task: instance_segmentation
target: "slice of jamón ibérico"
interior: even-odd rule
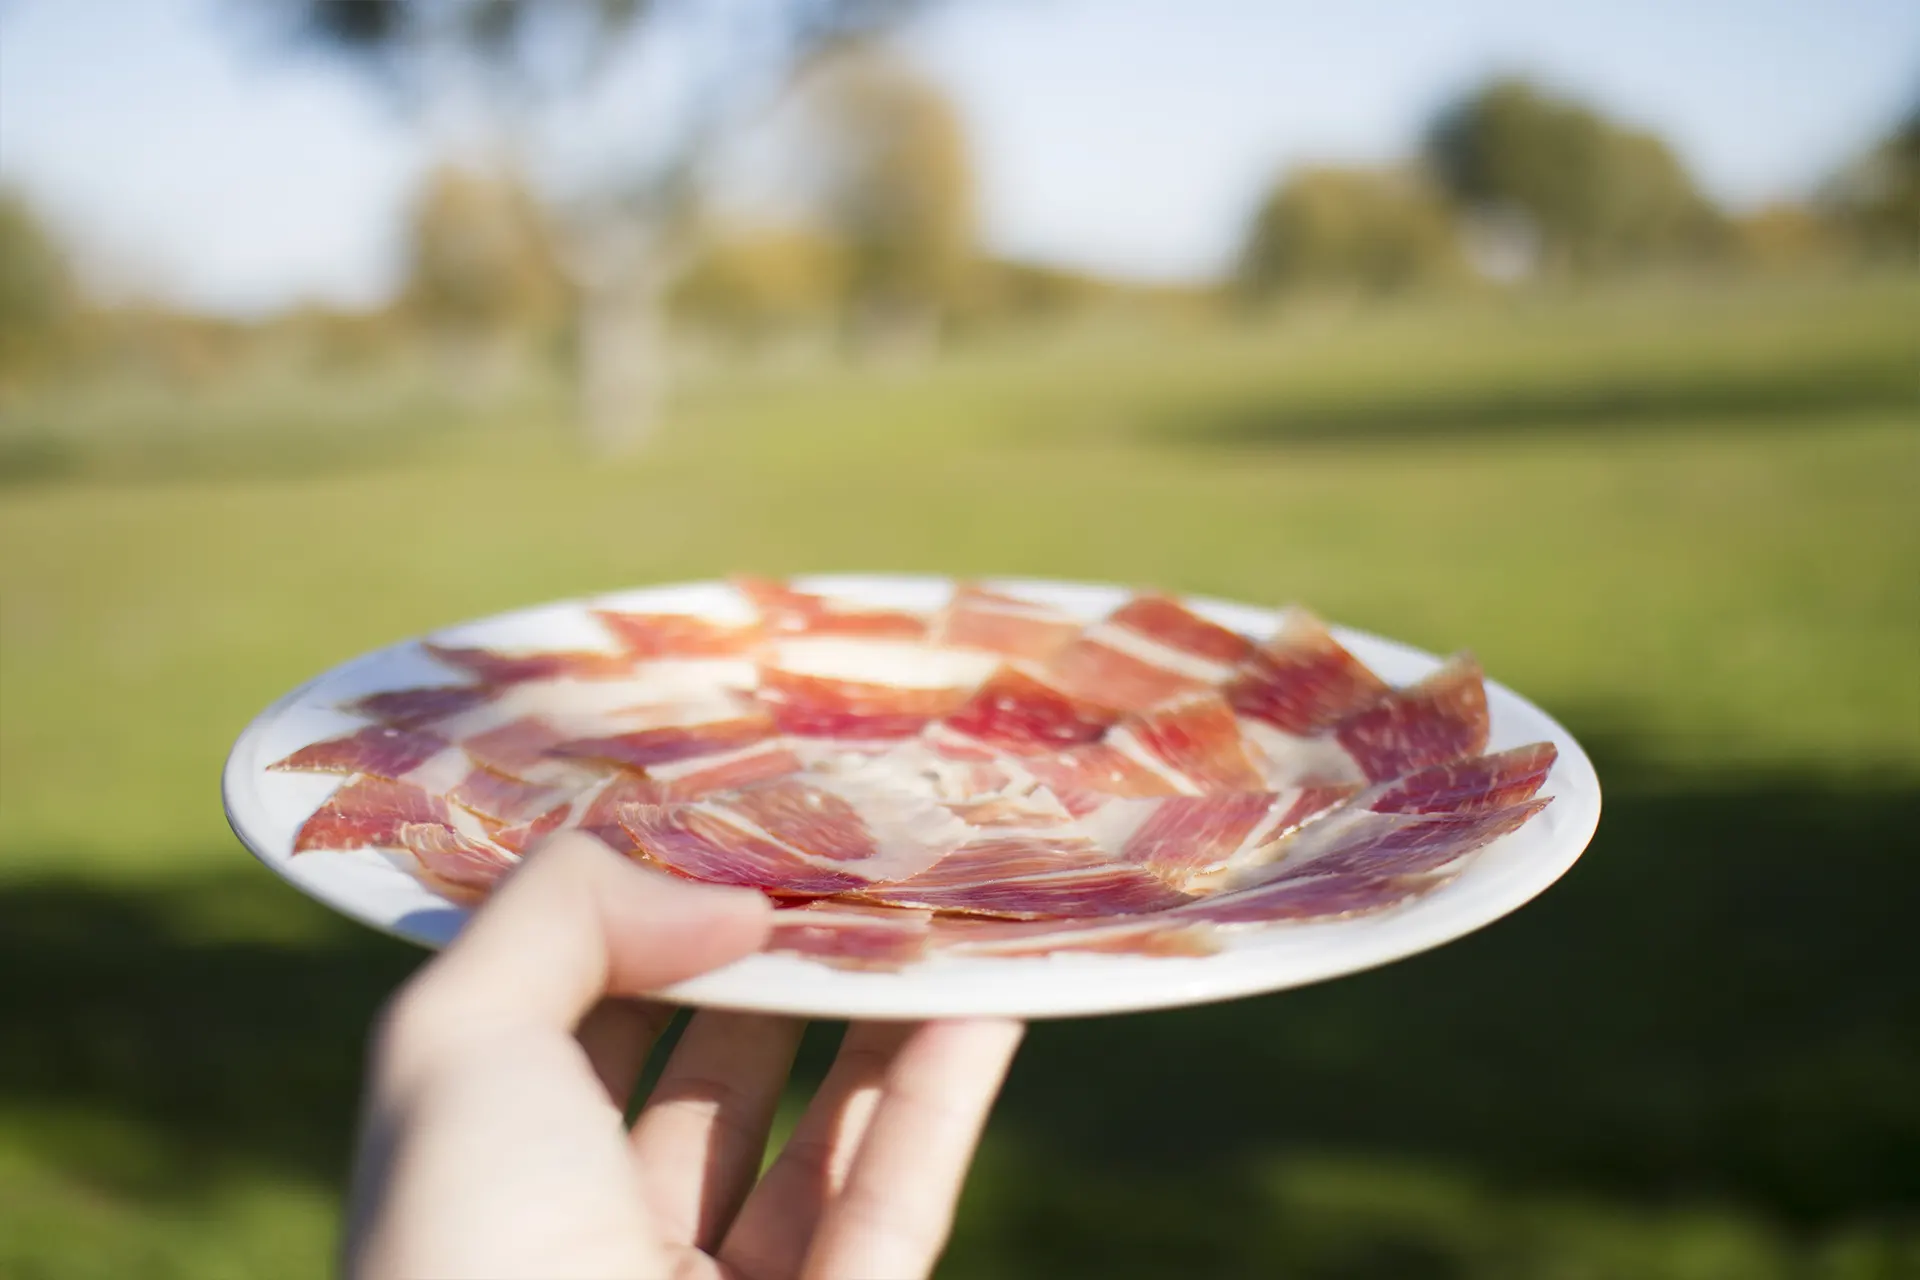
[[[765,638],[760,625],[725,623],[690,615],[638,613],[605,609],[593,611],[595,616],[632,659],[644,660],[727,657],[748,654]]]
[[[451,825],[452,818],[445,799],[408,783],[374,777],[358,777],[347,780],[309,817],[296,834],[292,851],[296,854],[311,851],[398,847],[400,830],[411,824]]]
[[[451,746],[449,740],[429,731],[375,724],[343,736],[311,744],[269,766],[272,770],[371,775],[392,780],[402,778]]]
[[[424,647],[431,656],[443,664],[468,673],[483,684],[497,686],[537,680],[570,679],[610,679],[628,675],[635,662],[629,654],[594,650],[500,650],[481,647],[446,645],[427,641]]]
[[[518,858],[489,840],[468,836],[450,827],[434,823],[414,823],[399,828],[395,844],[415,858],[422,879],[448,897],[473,904],[484,898],[500,879],[517,864]]]
[[[1541,742],[1497,753],[1437,764],[1391,779],[1369,790],[1362,804],[1375,812],[1434,813],[1475,813],[1505,808],[1531,798],[1544,784],[1557,758],[1557,749],[1552,743]]]
[[[784,583],[758,577],[737,575],[729,580],[734,588],[760,610],[765,630],[775,635],[838,635],[917,640],[925,638],[929,621],[924,615],[896,609],[871,608],[819,594],[799,591]]]
[[[896,640],[856,637],[808,636],[775,644],[760,664],[757,696],[773,715],[781,732],[805,737],[876,741],[915,736],[931,721],[958,708],[995,666],[991,655]]]
[[[930,742],[963,755],[970,752],[985,756],[1000,753],[1022,756],[1049,753],[1098,740],[1119,717],[1119,712],[1071,693],[1011,665],[997,669],[959,708],[928,728]]]
[[[765,741],[777,732],[776,723],[763,705],[725,700],[682,706],[671,705],[644,710],[628,718],[632,726],[620,732],[557,742],[548,747],[548,754],[577,759],[596,760],[639,770],[733,751]]]
[[[762,951],[798,955],[837,968],[854,970],[895,971],[924,957],[932,930],[930,911],[817,900],[780,909],[774,915],[772,930]]]
[[[958,585],[949,603],[932,619],[927,638],[933,644],[1035,661],[1046,661],[1079,636],[1084,624],[1052,607],[996,592],[971,583]]]
[[[779,896],[821,896],[909,878],[941,860],[966,838],[968,827],[931,799],[817,775],[796,775],[690,802],[622,806],[618,816],[643,858],[682,874],[719,883],[752,885]]]
[[[1224,684],[1252,648],[1252,641],[1206,620],[1167,597],[1140,594],[1085,631],[1046,663],[1047,678],[1069,693],[1119,711],[1140,711],[1182,694]]]
[[[462,684],[406,688],[368,694],[342,705],[343,711],[402,728],[427,726],[471,710],[493,698],[496,692],[488,686],[477,684]]]
[[[1269,847],[1349,796],[1352,789],[1311,787],[1280,792],[1231,792],[1109,803],[1082,823],[1103,847],[1117,849],[1120,859],[1142,867],[1184,893],[1202,892],[1259,860]]]
[[[1321,621],[1305,609],[1289,608],[1277,633],[1247,657],[1221,691],[1240,716],[1295,736],[1310,736],[1327,729],[1388,693],[1390,687],[1341,645]]]
[[[1115,859],[1086,836],[1066,832],[996,833],[971,841],[911,878],[868,888],[858,895],[862,900],[901,906],[918,906],[946,912],[1018,919],[1115,916],[1162,910],[1191,900],[1144,869]]]
[[[1333,734],[1371,782],[1391,778],[1420,768],[1484,752],[1491,724],[1481,668],[1470,654],[1451,657],[1443,666],[1415,684],[1389,692],[1364,709],[1341,720]]]

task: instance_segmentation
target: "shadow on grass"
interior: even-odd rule
[[[1496,1194],[1542,1189],[1639,1210],[1706,1199],[1792,1235],[1897,1218],[1920,1200],[1920,983],[1910,915],[1920,896],[1920,862],[1908,852],[1920,819],[1920,788],[1909,782],[1835,790],[1785,776],[1710,783],[1652,776],[1601,739],[1609,807],[1594,847],[1568,880],[1516,916],[1422,959],[1317,987],[1218,1007],[1036,1027],[1008,1090],[954,1250],[960,1271],[1015,1257],[1060,1272],[1091,1266],[1110,1274],[1151,1274],[1174,1258],[1219,1262],[1223,1215],[1259,1212],[1258,1171],[1299,1156],[1329,1162],[1314,1187],[1350,1168],[1436,1168]],[[200,1170],[271,1171],[333,1181],[345,1167],[365,1023],[421,954],[332,918],[241,861],[231,871],[132,891],[72,880],[0,888],[0,1107],[17,1116],[50,1107],[126,1122],[155,1137],[161,1158],[137,1163],[82,1146],[50,1152],[78,1175],[140,1195],[187,1194]],[[1446,1262],[1444,1201],[1434,1221],[1383,1242],[1366,1222],[1310,1215],[1329,1243],[1300,1274],[1379,1276],[1468,1274]],[[832,1044],[821,1027],[803,1056],[802,1076],[818,1073]]]
[[[1215,447],[1332,446],[1417,440],[1494,439],[1601,427],[1610,432],[1706,425],[1794,428],[1826,421],[1828,415],[1920,408],[1920,384],[1909,359],[1896,363],[1876,362],[1808,368],[1761,368],[1682,377],[1651,371],[1525,387],[1405,389],[1386,395],[1315,396],[1311,391],[1277,391],[1214,400],[1189,397],[1164,413],[1146,413],[1139,430],[1153,442]]]

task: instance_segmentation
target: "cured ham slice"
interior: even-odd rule
[[[1218,695],[1202,694],[1120,720],[1102,741],[1025,762],[1027,768],[1077,814],[1089,813],[1110,797],[1195,796],[1225,791],[1261,791],[1268,781],[1256,763],[1232,710]]]
[[[1474,813],[1506,808],[1531,798],[1542,787],[1557,758],[1557,750],[1552,743],[1537,743],[1503,752],[1431,766],[1389,781],[1373,789],[1363,801],[1365,807],[1377,812],[1434,813]]]
[[[505,685],[537,680],[570,679],[610,679],[629,674],[634,662],[627,654],[588,650],[574,651],[505,651],[478,647],[452,646],[428,642],[423,646],[431,656],[443,664],[465,672],[486,685]]]
[[[764,632],[758,625],[736,625],[688,615],[635,613],[610,610],[595,610],[595,616],[632,659],[645,661],[669,658],[704,658],[738,656],[751,652],[764,639]]]
[[[495,691],[487,686],[474,684],[418,687],[370,694],[343,705],[342,710],[400,728],[423,727],[467,712],[491,699]]]
[[[931,727],[932,740],[940,747],[989,755],[1000,752],[1021,756],[1053,752],[1099,739],[1118,718],[1118,713],[1100,704],[1078,697],[1015,667],[1005,665],[994,672],[961,707]]]
[[[1482,812],[1425,814],[1383,813],[1353,806],[1303,828],[1282,845],[1274,862],[1249,874],[1240,888],[1309,876],[1342,875],[1376,879],[1432,872],[1515,830],[1551,802],[1536,800]]]
[[[826,901],[815,901],[777,911],[764,952],[800,955],[843,970],[895,971],[924,957],[931,934],[931,912]]]
[[[1351,794],[1349,790],[1334,788],[1302,788],[1281,793],[1224,792],[1201,796],[1180,796],[1145,802],[1119,802],[1102,809],[1085,826],[1104,847],[1117,847],[1120,859],[1144,868],[1174,887],[1189,893],[1200,891],[1257,861],[1264,850]]]
[[[860,894],[862,900],[900,906],[919,906],[947,912],[1018,919],[1116,916],[1162,910],[1191,900],[1143,869],[1114,859],[1085,836],[1063,833],[1007,834],[971,841],[912,878],[870,888]]]
[[[1490,724],[1482,670],[1470,655],[1457,655],[1419,683],[1388,693],[1364,709],[1342,720],[1335,731],[1336,740],[1372,782],[1485,751]]]
[[[446,794],[449,801],[493,824],[509,827],[528,822],[565,804],[574,792],[571,788],[526,781],[484,768],[474,768]]]
[[[1232,677],[1239,662],[1254,648],[1250,640],[1204,619],[1167,597],[1144,594],[1133,598],[1060,651],[1045,665],[1048,678],[1070,693],[1120,711],[1143,710],[1180,695],[1220,685]]]
[[[451,825],[452,818],[445,800],[409,783],[373,777],[357,777],[348,780],[306,820],[295,836],[293,854],[321,850],[346,850],[399,847],[401,829],[413,824]]]
[[[1274,637],[1247,657],[1222,692],[1238,715],[1292,735],[1308,737],[1328,728],[1390,692],[1389,686],[1344,648],[1318,618],[1298,607],[1290,609]]]
[[[310,744],[268,767],[274,770],[352,774],[364,774],[387,779],[401,779],[451,746],[448,740],[431,732],[385,725],[371,725],[345,736]]]
[[[849,784],[846,780],[800,775],[679,804],[631,804],[619,808],[619,819],[644,857],[675,872],[718,883],[754,885],[780,896],[820,896],[911,877],[945,857],[966,838],[967,827],[939,805],[921,797]]]
[[[517,857],[492,842],[467,836],[449,827],[431,823],[413,823],[399,828],[395,844],[414,857],[420,868],[422,878],[445,895],[459,901],[472,903],[481,900],[518,861]]]
[[[984,589],[976,584],[960,584],[946,607],[936,615],[929,629],[928,640],[934,644],[1035,661],[1046,661],[1079,636],[1083,623],[1048,606]]]
[[[783,732],[800,736],[854,740],[884,740],[912,737],[931,721],[958,708],[996,665],[988,655],[895,640],[833,637],[810,637],[780,643],[760,666],[758,695]]]
[[[928,629],[927,617],[902,610],[868,608],[822,595],[798,591],[781,582],[749,576],[735,576],[730,580],[735,589],[760,610],[766,630],[777,635],[839,635],[912,640],[924,639]]]
[[[765,741],[776,733],[776,723],[764,706],[727,700],[685,705],[670,705],[650,709],[626,718],[631,726],[621,732],[600,736],[577,738],[553,743],[546,753],[570,758],[596,760],[639,770],[729,752]]]
[[[1170,914],[1191,921],[1203,921],[1213,925],[1264,924],[1332,919],[1375,912],[1401,905],[1443,884],[1447,877],[1438,875],[1385,876],[1324,875],[1291,878],[1207,898]]]

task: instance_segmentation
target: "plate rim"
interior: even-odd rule
[[[1488,902],[1454,920],[1418,911],[1469,878],[1484,850],[1476,852],[1459,878],[1408,904],[1363,917],[1284,925],[1295,939],[1315,931],[1387,928],[1388,944],[1360,948],[1360,955],[1277,977],[1251,962],[1236,965],[1226,958],[1258,955],[1258,948],[1238,947],[1202,959],[1072,956],[1089,973],[1110,964],[1109,985],[1124,981],[1127,970],[1154,974],[1153,988],[1094,1001],[1043,997],[913,1001],[915,969],[876,974],[836,970],[798,957],[757,955],[649,994],[653,999],[702,1007],[829,1019],[896,1020],[983,1016],[1041,1019],[1105,1016],[1223,1002],[1310,985],[1394,963],[1458,940],[1514,913],[1559,881],[1585,853],[1597,829],[1603,802],[1598,776],[1584,748],[1562,724],[1535,703],[1498,681],[1485,679],[1490,701],[1505,699],[1539,722],[1559,751],[1550,779],[1561,829],[1546,849],[1529,852],[1526,868]],[[301,681],[254,715],[233,742],[222,769],[221,802],[229,827],[254,859],[313,902],[375,931],[433,952],[446,943],[471,912],[441,898],[439,906],[397,914],[327,888],[324,876],[301,875],[294,855],[271,851],[251,828],[265,802],[253,789],[259,744],[287,713],[307,703],[316,690],[363,668],[390,661],[447,632],[506,626],[544,613],[586,612],[616,599],[729,586],[723,578],[639,585],[557,599],[454,622],[362,652]],[[963,580],[1017,593],[1123,595],[1138,588],[1092,580],[874,572],[795,574],[785,580],[802,589],[830,594],[851,585],[888,594],[907,584],[923,590],[950,590]],[[866,988],[866,998],[825,1002],[753,992],[748,975],[769,965],[804,966],[817,985],[851,991]],[[1033,979],[1037,966],[1058,965],[1063,956],[1018,959],[946,956],[938,963],[974,973],[998,989],[1011,972]],[[1437,666],[1439,656],[1397,640],[1329,622],[1329,628],[1343,645],[1393,654],[1397,660]],[[1193,593],[1169,593],[1197,609],[1276,620],[1283,609]],[[1021,989],[1054,985],[1020,981]],[[1526,827],[1488,848],[1526,833]]]

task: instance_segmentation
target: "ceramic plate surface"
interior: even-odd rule
[[[895,973],[848,972],[792,956],[757,955],[663,991],[661,997],[688,1004],[831,1018],[923,1018],[996,1015],[1030,1018],[1109,1014],[1214,1001],[1299,986],[1391,962],[1454,940],[1519,908],[1566,872],[1589,843],[1600,814],[1599,782],[1585,753],[1567,731],[1531,703],[1489,679],[1490,751],[1550,740],[1560,753],[1541,794],[1554,802],[1518,830],[1470,856],[1464,873],[1421,898],[1378,914],[1325,922],[1263,926],[1232,932],[1222,953],[1199,959],[1066,954],[1022,959],[936,957]],[[366,693],[448,681],[449,673],[411,640],[350,660],[287,694],[263,712],[237,740],[226,766],[222,790],[229,821],[241,840],[269,868],[318,901],[377,929],[431,948],[453,938],[469,913],[443,899],[376,852],[290,854],[295,832],[342,780],[335,776],[270,772],[266,766],[300,748],[364,724],[336,708]],[[593,648],[608,644],[589,612],[596,607],[742,618],[742,601],[723,583],[701,583],[643,589],[548,605],[448,628],[430,638],[443,643],[507,647]],[[880,606],[931,610],[943,603],[952,587],[946,579],[886,576],[796,578],[795,586]],[[1127,598],[1119,586],[999,579],[989,586],[1049,603],[1092,622]],[[1335,626],[1337,638],[1385,680],[1401,686],[1438,667],[1439,658],[1398,643]],[[1278,625],[1278,611],[1190,596],[1185,602],[1204,617],[1249,635],[1266,636]]]

